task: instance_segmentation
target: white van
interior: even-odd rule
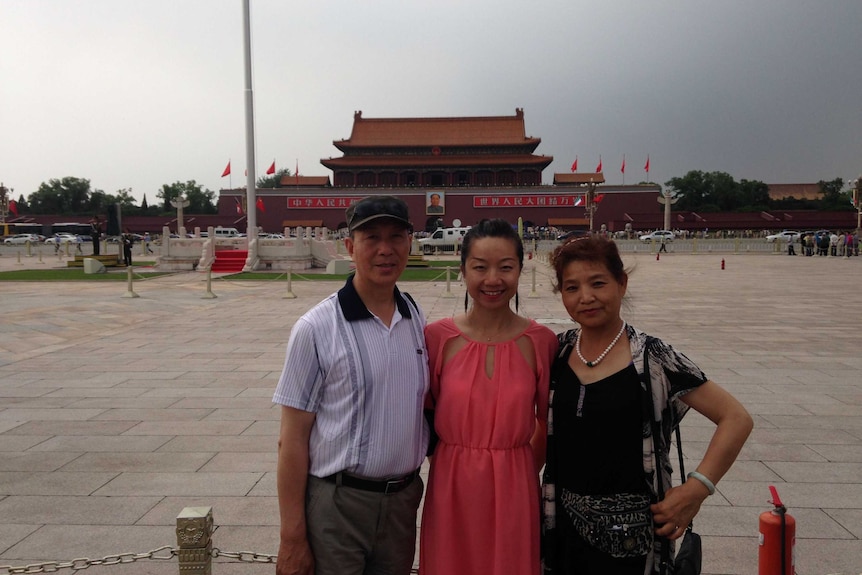
[[[242,235],[236,228],[230,227],[216,227],[214,230],[214,238],[235,238],[242,237]]]
[[[431,254],[438,250],[441,251],[455,251],[459,250],[464,236],[471,227],[457,227],[455,228],[439,228],[432,233],[429,237],[419,239],[418,241],[422,248],[424,254]]]

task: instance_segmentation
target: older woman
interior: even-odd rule
[[[664,342],[629,326],[619,314],[629,278],[614,242],[600,238],[582,238],[560,246],[554,253],[555,289],[561,293],[564,306],[578,327],[559,335],[560,350],[551,371],[548,454],[543,486],[544,495],[543,556],[545,574],[591,574],[640,575],[660,572],[662,561],[672,563],[673,541],[681,536],[701,505],[733,463],[752,428],[752,418],[734,397],[706,377],[693,362]],[[691,407],[718,425],[704,457],[685,483],[671,489],[669,448],[671,431]]]

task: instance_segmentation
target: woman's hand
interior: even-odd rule
[[[656,535],[674,540],[682,536],[687,527],[698,512],[703,502],[709,494],[708,489],[700,482],[696,480],[688,480],[681,486],[670,488],[665,494],[665,498],[658,503],[651,505],[654,522],[657,527],[655,531]]]

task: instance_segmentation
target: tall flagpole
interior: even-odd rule
[[[256,213],[256,191],[254,119],[253,102],[250,13],[250,0],[243,0],[244,50],[244,63],[245,81],[244,85],[245,107],[246,140],[247,192],[247,232],[249,249],[244,271],[252,271],[257,258],[256,247],[257,230]]]

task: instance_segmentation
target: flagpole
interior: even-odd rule
[[[243,0],[244,71],[245,120],[246,134],[246,155],[247,175],[246,179],[247,211],[247,232],[249,247],[248,254],[244,271],[253,271],[253,263],[257,258],[255,241],[257,237],[256,204],[255,144],[254,125],[251,44],[250,19],[250,0]]]

